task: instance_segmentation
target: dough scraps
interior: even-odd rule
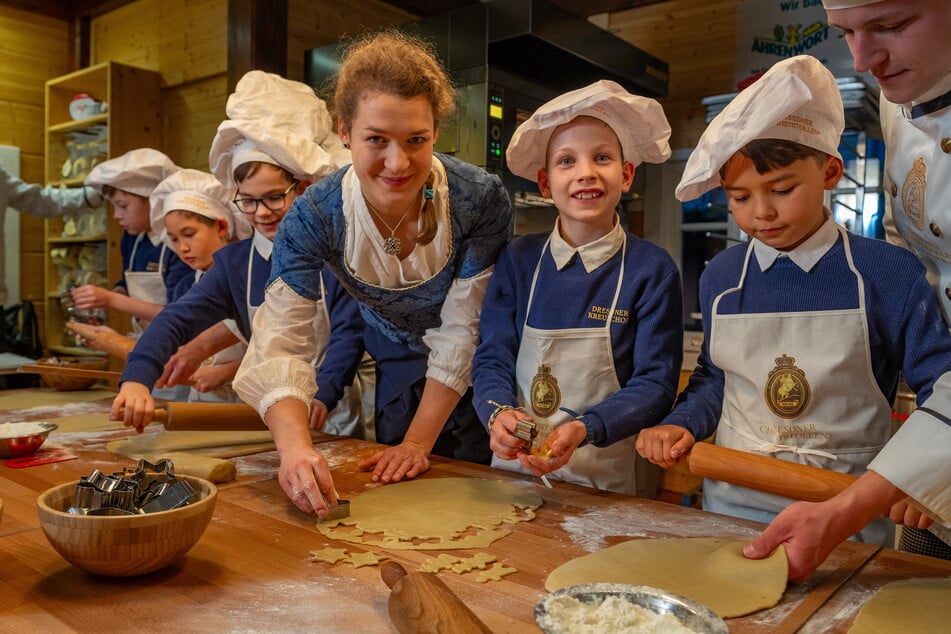
[[[322,549],[311,551],[309,554],[310,561],[315,562],[324,562],[334,564],[347,557],[347,549],[329,547],[329,546]]]
[[[555,569],[547,578],[545,588],[550,591],[577,584],[602,582],[652,586],[693,600],[706,606],[724,618],[736,617],[774,606],[781,598],[786,586],[788,567],[785,551],[782,547],[764,560],[749,560],[742,555],[742,547],[747,541],[722,538],[680,538],[676,539],[641,539],[629,541],[574,559]]]
[[[453,566],[463,561],[462,558],[447,554],[441,554],[437,557],[427,559],[420,567],[421,572],[437,573],[442,570],[451,570]]]
[[[346,563],[350,563],[356,568],[371,565],[378,565],[383,560],[389,558],[383,555],[370,551],[351,554],[343,561]]]
[[[913,578],[889,583],[880,589],[862,608],[850,629],[848,634],[867,634],[879,632],[897,632],[904,631],[922,634],[948,632],[948,601],[951,596],[951,578]]]
[[[317,531],[331,539],[391,549],[416,550],[445,550],[487,547],[493,542],[509,534],[509,530],[498,528],[503,523],[512,524],[533,519],[535,509],[542,505],[542,499],[508,482],[473,478],[433,478],[388,484],[365,492],[351,499],[351,517],[317,523]]]
[[[169,452],[182,451],[217,457],[230,457],[258,451],[267,451],[274,448],[273,440],[269,431],[162,431],[157,433],[148,433],[110,442],[105,446],[108,451],[125,455],[147,455],[160,456]]]
[[[458,563],[451,568],[452,572],[460,575],[475,569],[485,569],[488,564],[495,561],[496,557],[487,553],[478,553],[470,558],[461,559]]]
[[[518,571],[515,567],[507,567],[502,564],[496,563],[490,569],[479,572],[476,581],[480,583],[485,583],[489,581],[500,581],[503,577]]]

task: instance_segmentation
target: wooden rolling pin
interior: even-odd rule
[[[492,632],[435,574],[420,572],[408,573],[398,562],[388,561],[381,565],[381,578],[392,591],[388,603],[388,613],[397,630],[403,634],[429,633],[434,634],[484,634]]]
[[[798,500],[816,502],[827,500],[848,487],[858,477],[851,475],[809,466],[701,442],[694,445],[689,456],[689,467],[692,474]]]
[[[66,322],[67,329],[93,344],[92,347],[124,360],[135,346],[135,340],[113,331],[99,329],[99,327],[77,322]]]
[[[263,431],[267,429],[262,419],[253,407],[241,403],[167,402],[164,407],[155,408],[152,423],[162,423],[169,431]],[[123,413],[120,409],[120,420]]]

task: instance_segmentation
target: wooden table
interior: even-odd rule
[[[126,432],[52,435],[48,443],[79,455],[78,459],[23,469],[0,468],[0,494],[4,505],[0,533],[0,631],[96,632],[139,631],[171,626],[175,632],[248,631],[393,632],[386,610],[389,591],[380,578],[378,568],[309,562],[308,552],[328,545],[384,553],[411,571],[441,551],[390,551],[330,541],[314,529],[314,520],[294,508],[275,481],[278,459],[274,452],[236,458],[238,481],[220,486],[214,518],[198,544],[177,564],[147,576],[125,579],[95,578],[70,565],[51,548],[38,524],[35,497],[50,486],[74,480],[96,467],[106,470],[129,464],[128,459],[105,451],[103,444],[88,444]],[[476,583],[475,576],[440,573],[440,577],[494,632],[536,632],[532,609],[545,592],[543,583],[549,572],[567,560],[630,538],[678,536],[754,536],[762,525],[678,506],[556,483],[551,491],[536,480],[468,463],[435,458],[427,477],[488,477],[518,482],[545,499],[534,521],[513,525],[512,534],[481,550],[519,571],[498,582]],[[732,632],[792,632],[805,620],[804,632],[845,632],[863,602],[886,582],[914,576],[951,576],[951,563],[852,543],[841,545],[807,584],[790,585],[778,607],[729,622]],[[334,470],[336,487],[343,497],[351,497],[376,485],[355,466],[380,446],[343,437],[319,446]],[[30,411],[0,413],[0,421],[35,418]],[[823,605],[820,595],[827,589],[832,596]],[[450,551],[467,557],[477,551]]]

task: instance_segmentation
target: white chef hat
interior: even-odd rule
[[[147,198],[160,182],[179,169],[170,158],[160,151],[149,148],[142,148],[130,151],[118,157],[107,160],[95,166],[85,178],[85,184],[102,193],[104,188],[108,186]]]
[[[839,158],[838,146],[844,126],[844,115],[840,92],[834,76],[815,58],[805,54],[779,61],[752,84],[736,96],[710,123],[687,161],[682,178],[674,194],[681,201],[692,200],[720,185],[719,171],[735,153],[752,141],[760,139],[780,139],[796,142]]]
[[[212,174],[192,169],[181,169],[164,180],[155,188],[150,197],[152,231],[168,242],[165,219],[166,215],[174,211],[187,211],[213,219],[224,219],[228,227],[228,237],[246,238],[252,234],[252,230],[245,219],[237,216],[230,201],[229,190]]]
[[[332,126],[332,120],[325,104],[308,85],[258,70],[253,70],[246,73],[238,82],[226,105],[227,119],[220,124],[210,150],[209,159],[211,170],[220,181],[234,189],[233,171],[236,167],[249,162],[264,162],[284,168],[297,179],[315,181],[340,166],[350,163],[349,151],[344,149]]]
[[[884,0],[823,0],[823,7],[828,10],[832,10],[858,7],[881,2]]]
[[[507,167],[515,174],[530,180],[536,180],[538,171],[545,167],[550,137],[557,127],[570,122],[580,116],[589,116],[600,120],[610,126],[620,140],[624,160],[638,164],[642,162],[661,163],[671,156],[668,141],[671,129],[660,104],[655,100],[631,94],[614,81],[601,80],[586,87],[563,94],[539,107],[534,114],[517,128],[506,150]]]

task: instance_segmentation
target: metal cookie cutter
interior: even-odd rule
[[[350,501],[338,498],[336,505],[331,505],[326,516],[319,521],[324,521],[342,519],[350,516]]]
[[[538,434],[537,426],[535,422],[524,418],[520,418],[517,423],[514,436],[526,442],[529,453],[534,455],[537,454],[542,455],[541,451],[535,449],[534,445]],[[546,475],[539,476],[547,488],[553,488]]]

